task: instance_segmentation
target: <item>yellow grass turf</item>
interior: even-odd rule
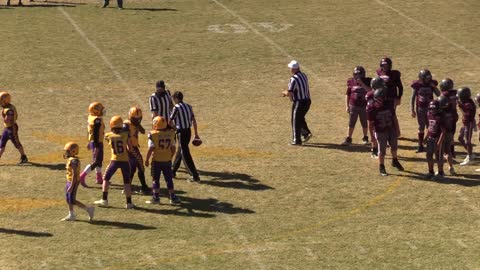
[[[97,1],[25,2],[39,7],[0,9],[2,24],[0,31],[0,88],[11,92],[19,113],[20,137],[33,164],[13,167],[19,156],[10,144],[0,162],[0,269],[277,269],[370,268],[403,269],[422,268],[479,269],[479,177],[472,171],[476,166],[455,167],[460,175],[440,183],[421,180],[426,168],[423,154],[415,154],[416,125],[409,115],[409,84],[423,66],[430,68],[435,78],[450,76],[460,85],[468,85],[477,93],[480,60],[431,33],[430,28],[476,55],[480,55],[479,1],[383,1],[421,24],[410,21],[375,1],[238,1],[219,1],[251,24],[265,22],[294,24],[286,32],[273,33],[257,28],[262,37],[250,31],[242,34],[218,34],[207,31],[210,24],[242,24],[240,20],[210,0],[125,2],[126,10],[100,9]],[[180,207],[169,206],[164,196],[160,206],[145,206],[146,196],[134,196],[133,201],[142,208],[132,211],[125,210],[119,175],[114,176],[110,199],[111,209],[96,209],[96,222],[88,224],[84,212],[77,210],[79,222],[62,223],[58,220],[67,214],[66,205],[57,204],[63,199],[64,173],[61,150],[64,143],[73,140],[80,142],[83,167],[90,161],[86,147],[86,110],[90,101],[102,101],[107,108],[107,118],[117,114],[125,117],[129,107],[137,104],[145,110],[144,125],[148,127],[148,98],[157,79],[164,79],[170,89],[184,91],[186,101],[194,106],[204,145],[191,149],[204,184],[196,185],[185,182],[187,175],[182,171],[175,183],[183,203]],[[399,154],[407,172],[397,173],[386,162],[390,177],[379,177],[376,163],[368,157],[367,148],[359,145],[343,148],[338,146],[345,136],[347,116],[343,109],[345,82],[355,65],[363,64],[371,76],[383,54],[392,56],[395,67],[402,71],[405,88],[403,103],[398,109],[403,135]],[[278,95],[285,88],[289,75],[286,65],[290,58],[267,42],[265,36],[303,64],[311,80],[313,104],[307,118],[314,135],[308,147],[290,149],[289,103]],[[121,82],[96,51],[79,35],[56,5],[60,5],[111,63],[125,81]],[[101,197],[100,187],[79,189],[78,199],[89,204]],[[359,143],[361,137],[358,126],[353,143]],[[141,142],[144,152],[147,140],[143,136]]]

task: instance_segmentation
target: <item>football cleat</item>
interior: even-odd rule
[[[470,155],[467,155],[463,162],[462,162],[458,165],[463,166],[468,165],[471,161]]]
[[[388,176],[388,175],[387,173],[384,165],[380,165],[379,170],[381,176]]]
[[[425,151],[424,146],[422,145],[420,146],[419,146],[415,152],[417,153],[421,153]]]
[[[28,163],[28,159],[26,155],[22,155],[18,164],[23,164]]]
[[[94,204],[99,206],[100,207],[108,207],[108,200],[106,200],[100,199],[102,200],[94,201]]]
[[[425,177],[427,179],[432,179],[435,175],[435,173],[434,172],[430,172],[426,174]]]
[[[77,218],[73,215],[70,215],[66,216],[67,217],[61,219],[61,221],[75,221],[76,219]]]
[[[291,142],[288,144],[291,146],[302,146],[302,144],[301,143]]]
[[[346,137],[345,140],[340,144],[343,146],[349,146],[352,142],[352,138],[350,137]]]
[[[302,141],[303,143],[307,142],[313,137],[312,133],[310,133],[305,136],[304,137]]]
[[[160,204],[160,200],[159,198],[157,199],[151,198],[153,199],[145,201],[145,203],[150,204]]]
[[[156,116],[153,120],[153,124],[152,125],[154,130],[158,130],[165,129],[167,126],[167,121],[164,117],[160,116]]]
[[[89,217],[89,221],[92,221],[93,220],[95,208],[93,207],[88,207],[86,211],[87,211]]]
[[[126,205],[126,209],[134,209],[135,207],[135,205],[131,203],[127,203]]]
[[[90,115],[95,116],[103,116],[105,113],[105,109],[102,103],[98,102],[94,102],[90,104],[88,110],[90,114]]]
[[[456,175],[455,169],[452,167],[450,167],[449,170],[450,175]]]
[[[398,160],[399,159],[393,159],[392,161],[392,165],[391,163],[392,167],[393,167],[400,171],[403,171],[404,169],[403,167]]]
[[[170,197],[170,204],[179,204],[181,201],[179,197],[178,197],[174,194],[173,193]]]
[[[362,141],[364,145],[368,145],[369,144],[369,140],[368,136],[364,136],[362,139]]]

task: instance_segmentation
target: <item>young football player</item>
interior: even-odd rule
[[[458,119],[458,114],[456,114],[456,108],[451,106],[449,97],[442,95],[438,99],[439,105],[442,112],[442,116],[441,127],[444,131],[443,150],[444,150],[449,167],[449,171],[450,175],[455,175],[455,171],[453,165],[453,149],[450,144],[453,144],[453,138],[455,131],[456,127],[456,123]]]
[[[141,123],[143,115],[142,116],[142,111],[139,107],[135,106],[130,108],[128,115],[128,120],[125,120],[123,124],[124,129],[129,131],[130,143],[132,147],[129,151],[130,169],[131,183],[133,180],[133,178],[138,167],[138,177],[140,181],[141,185],[141,189],[140,193],[144,195],[149,194],[149,188],[145,180],[145,170],[143,158],[140,151],[140,146],[138,141],[139,133],[145,134],[145,130],[142,126]]]
[[[428,166],[428,171],[427,178],[431,179],[435,177],[438,179],[442,179],[444,176],[443,165],[444,161],[443,152],[443,142],[445,135],[445,130],[443,129],[441,124],[443,116],[441,114],[441,109],[440,104],[438,100],[434,100],[429,103],[427,116],[428,120],[428,133],[426,155]],[[434,169],[434,161],[433,157],[435,153],[438,169],[437,175],[435,176]]]
[[[4,124],[4,128],[2,133],[0,137],[0,159],[3,154],[8,140],[11,140],[14,145],[17,149],[21,155],[19,164],[26,163],[28,162],[28,158],[25,154],[22,144],[20,142],[18,134],[18,126],[16,122],[18,116],[17,111],[15,107],[11,102],[11,95],[7,92],[0,92],[0,105],[3,109],[2,110],[2,115]]]
[[[88,175],[92,170],[96,171],[96,184],[102,184],[102,167],[104,154],[104,150],[103,139],[105,131],[105,127],[103,117],[105,114],[105,109],[101,102],[94,102],[89,105],[88,128],[87,126],[88,134],[88,138],[89,142],[87,146],[87,149],[92,151],[92,163],[86,166],[86,167],[80,176],[80,182],[82,186],[87,187],[89,186],[86,183],[86,179]]]
[[[471,90],[467,87],[463,87],[458,90],[457,95],[458,101],[458,105],[463,114],[462,119],[462,126],[460,130],[458,140],[467,151],[467,155],[463,162],[460,163],[461,167],[468,164],[476,158],[473,153],[473,149],[471,141],[475,125],[475,119],[476,109],[474,101],[471,98]]]
[[[453,128],[451,136],[450,148],[449,152],[452,158],[455,158],[454,141],[454,137],[456,130],[456,124],[459,118],[457,108],[457,90],[453,89],[455,83],[449,78],[444,78],[440,83],[441,96],[445,96],[448,102],[448,107],[442,109],[445,113],[445,117],[453,117],[453,123],[449,123],[451,128]],[[450,122],[452,119],[449,118]],[[447,148],[446,151],[447,153]]]
[[[69,213],[62,221],[74,221],[76,218],[74,212],[74,206],[77,206],[87,211],[89,217],[89,221],[93,221],[94,211],[94,207],[87,207],[82,203],[76,199],[76,195],[79,183],[80,183],[79,174],[80,176],[80,161],[78,157],[79,151],[79,145],[73,142],[68,142],[64,147],[64,152],[63,157],[67,159],[66,168],[66,178],[67,180],[65,189],[67,205],[68,203]]]
[[[386,152],[387,144],[391,145],[390,146],[392,157],[392,166],[401,171],[404,169],[397,159],[398,138],[392,108],[385,104],[386,97],[385,94],[385,88],[377,88],[374,93],[374,101],[367,106],[367,111],[369,126],[374,133],[378,144],[378,153],[379,171],[382,176],[386,176],[388,175],[385,168],[384,163]]]
[[[418,126],[418,148],[416,153],[424,152],[424,147],[425,129],[428,125],[427,112],[428,114],[429,106],[430,102],[434,99],[433,94],[439,97],[440,93],[437,87],[438,83],[437,81],[432,79],[431,73],[428,69],[424,69],[419,72],[418,76],[418,80],[413,81],[411,85],[412,89],[413,89],[411,99],[410,105],[411,113],[412,118],[417,118]]]
[[[112,154],[110,163],[106,169],[103,181],[102,195],[102,199],[94,202],[97,205],[104,207],[108,207],[108,194],[110,181],[117,169],[121,169],[124,185],[124,193],[126,197],[126,208],[130,209],[134,208],[131,196],[130,173],[130,169],[128,152],[131,147],[129,137],[129,132],[123,129],[123,119],[119,116],[113,116],[110,121],[110,125],[111,131],[105,135],[105,139],[111,147]]]
[[[159,181],[162,171],[166,182],[171,204],[179,203],[180,199],[175,194],[174,189],[172,169],[172,158],[175,152],[175,131],[169,127],[166,118],[157,115],[153,120],[153,130],[148,133],[148,146],[149,148],[145,162],[145,166],[149,166],[150,157],[152,157],[153,155],[151,171],[153,191],[153,199],[145,202],[151,204],[158,204],[160,200],[159,195],[160,185]]]
[[[366,94],[371,90],[370,86],[371,78],[366,76],[366,71],[362,66],[358,66],[354,68],[353,77],[347,80],[346,105],[346,110],[349,115],[349,124],[347,136],[342,145],[346,146],[352,144],[352,136],[358,118],[360,118],[360,122],[362,127],[363,135],[362,141],[364,145],[370,144],[369,143],[367,132],[368,128],[367,124],[366,109],[367,102],[366,99]]]

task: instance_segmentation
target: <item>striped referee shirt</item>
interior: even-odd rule
[[[177,129],[187,129],[191,128],[192,124],[192,120],[194,119],[194,114],[191,106],[190,105],[183,102],[180,102],[174,106],[172,112],[170,116],[170,119],[174,121]]]
[[[165,90],[165,92],[161,93],[156,92],[151,95],[149,101],[150,107],[150,111],[152,112],[156,112],[158,115],[163,117],[168,120],[171,112],[172,106],[171,95],[169,91],[170,90]]]
[[[292,97],[293,101],[308,100],[310,100],[310,95],[309,90],[308,79],[305,73],[298,71],[298,72],[294,74],[291,78],[288,86],[288,90],[292,95]]]

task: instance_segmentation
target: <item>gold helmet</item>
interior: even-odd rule
[[[133,118],[141,118],[143,117],[142,112],[142,111],[139,107],[135,106],[133,107],[131,107],[128,114],[128,118],[131,120]]]
[[[110,121],[110,127],[111,129],[120,128],[120,130],[123,126],[123,121],[121,117],[119,116],[113,116]]]
[[[11,97],[9,93],[7,92],[0,92],[0,106],[5,106],[9,104],[10,104],[11,100]]]
[[[76,143],[72,142],[68,142],[64,147],[65,153],[63,154],[64,158],[73,157],[78,155],[79,153],[79,145]]]
[[[105,113],[105,107],[101,104],[103,103],[98,102],[94,102],[90,104],[88,110],[91,115],[96,116],[103,116]]]
[[[156,130],[165,129],[167,126],[167,121],[164,117],[160,116],[156,116],[153,120],[153,129]]]

